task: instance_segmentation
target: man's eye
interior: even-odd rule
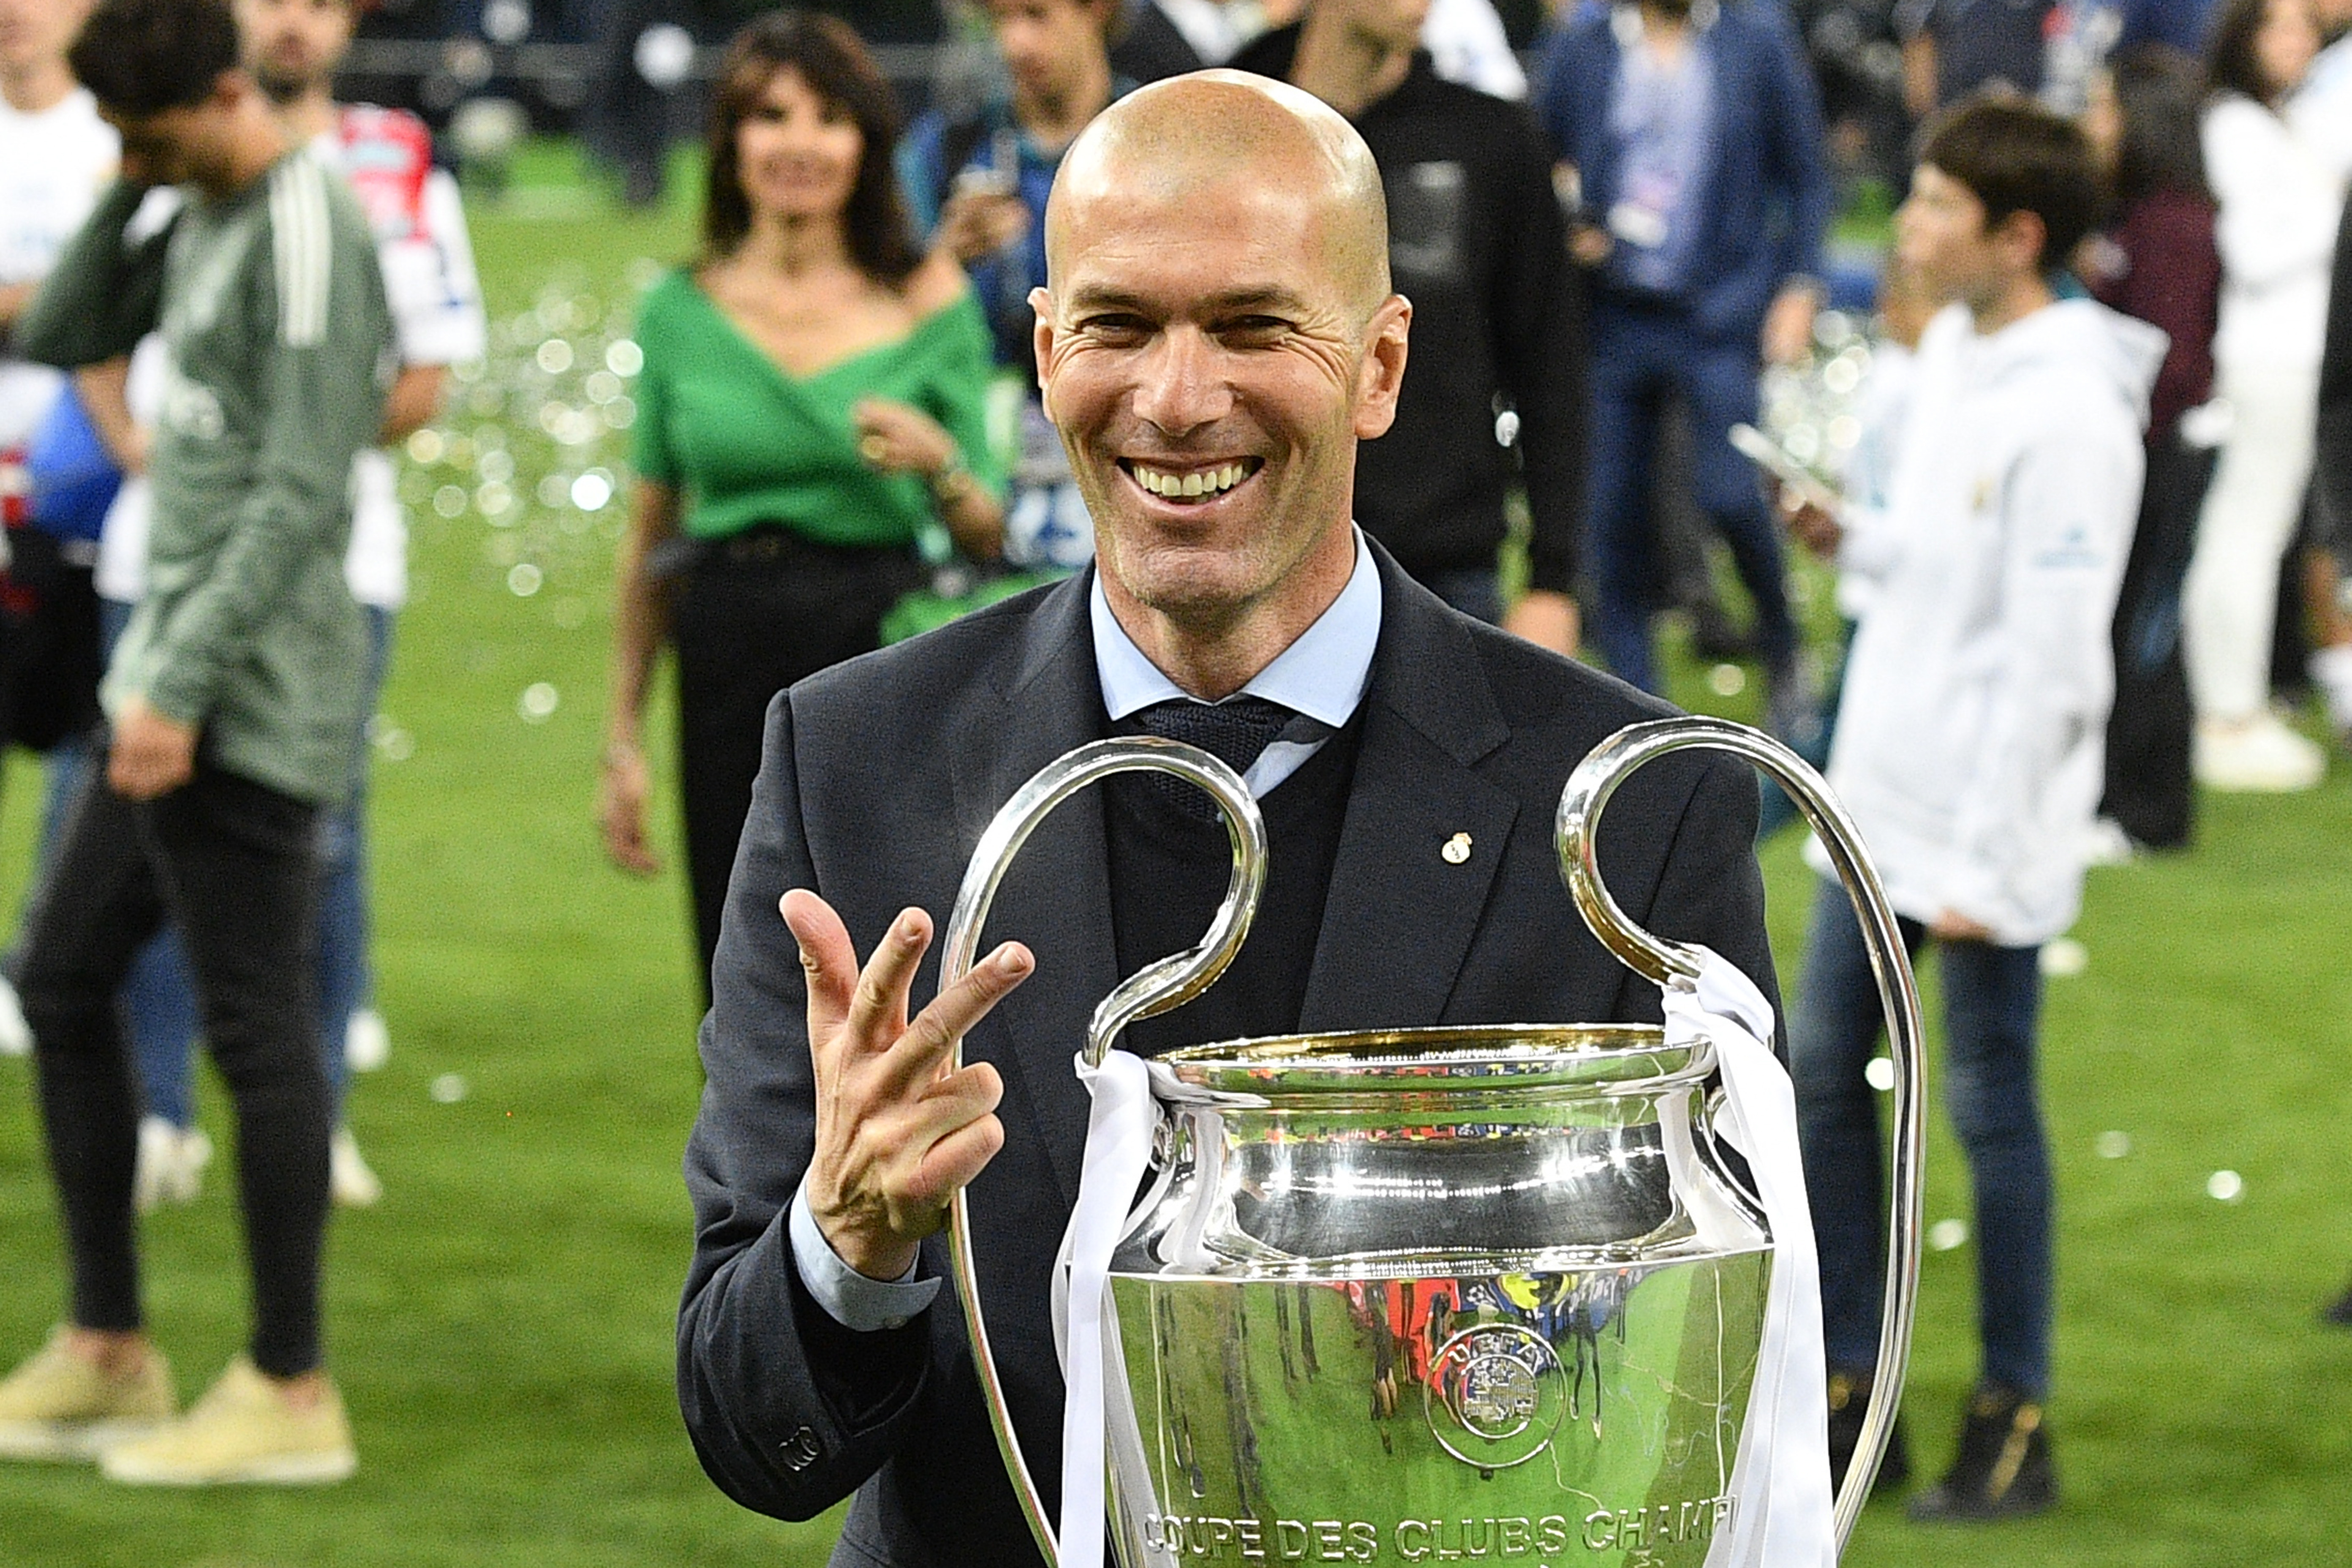
[[[1149,332],[1149,324],[1140,318],[1128,315],[1102,315],[1087,318],[1080,323],[1083,330],[1097,338],[1125,342],[1136,340]]]
[[[1278,338],[1288,331],[1290,323],[1280,318],[1266,316],[1246,316],[1234,319],[1223,324],[1220,331],[1222,337],[1244,342],[1265,342]]]

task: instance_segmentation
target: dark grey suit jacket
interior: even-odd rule
[[[835,1563],[920,1568],[1037,1562],[986,1424],[951,1291],[901,1331],[852,1334],[809,1298],[794,1266],[785,1214],[814,1147],[814,1114],[802,966],[776,904],[792,887],[813,888],[838,910],[863,954],[908,903],[944,919],[974,845],[993,813],[1039,768],[1103,730],[1084,576],[803,680],[771,706],[762,771],[736,864],[700,1046],[709,1080],[685,1163],[698,1238],[678,1324],[680,1405],[704,1468],[731,1498],[770,1515],[803,1520],[857,1492]],[[1657,992],[1605,952],[1575,913],[1557,871],[1550,830],[1558,795],[1573,764],[1615,729],[1669,710],[1624,685],[1456,614],[1406,577],[1378,549],[1385,605],[1356,771],[1302,1015],[1307,1031],[1501,1021],[1655,1021]],[[1034,950],[1038,968],[964,1043],[1003,1073],[1005,1147],[969,1190],[984,1301],[1025,1456],[1055,1505],[1062,1392],[1046,1308],[1049,1268],[1076,1193],[1088,1102],[1071,1068],[1093,1006],[1116,983],[1103,819],[1092,792],[1071,800],[1040,828],[1003,885],[983,945],[1015,937]],[[1662,934],[1706,942],[1773,990],[1752,841],[1759,791],[1744,763],[1688,752],[1655,762],[1619,790],[1601,829],[1603,874],[1629,914]],[[915,987],[919,1005],[937,988],[936,947]],[[924,1246],[924,1273],[946,1274],[943,1239]],[[1439,849],[1465,831],[1474,853],[1455,866]]]

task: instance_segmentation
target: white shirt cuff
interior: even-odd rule
[[[804,1287],[831,1318],[854,1331],[871,1332],[901,1328],[931,1303],[941,1283],[938,1279],[916,1279],[919,1259],[897,1281],[876,1280],[862,1275],[838,1257],[815,1223],[807,1199],[805,1179],[794,1193],[787,1223],[795,1265]]]

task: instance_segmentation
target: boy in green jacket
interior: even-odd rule
[[[240,61],[236,30],[226,0],[105,0],[68,56],[123,141],[122,174],[16,325],[16,352],[63,367],[115,358],[154,330],[168,347],[166,390],[148,465],[154,495],[147,591],[116,651],[102,692],[111,731],[107,767],[77,801],[27,918],[16,983],[34,1034],[40,1100],[71,1263],[70,1317],[48,1344],[0,1384],[0,1456],[98,1458],[110,1478],[141,1483],[319,1482],[351,1474],[356,1452],[320,1351],[319,1264],[328,1203],[329,1095],[317,1039],[315,820],[350,787],[349,738],[361,721],[365,630],[343,579],[352,458],[379,430],[393,340],[372,233],[351,194],[283,132]],[[175,1420],[170,1374],[141,1321],[131,1198],[139,1102],[115,1000],[130,960],[168,914],[186,938],[209,1047],[234,1099],[256,1327],[249,1349],[185,1416]]]

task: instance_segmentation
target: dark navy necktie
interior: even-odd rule
[[[1128,721],[1146,733],[1192,744],[1216,756],[1244,775],[1265,750],[1296,717],[1292,709],[1268,700],[1245,694],[1213,704],[1181,699],[1161,701],[1137,711]],[[1210,795],[1190,784],[1162,772],[1145,774],[1145,782],[1157,796],[1189,816],[1203,821],[1221,821],[1221,814]]]

